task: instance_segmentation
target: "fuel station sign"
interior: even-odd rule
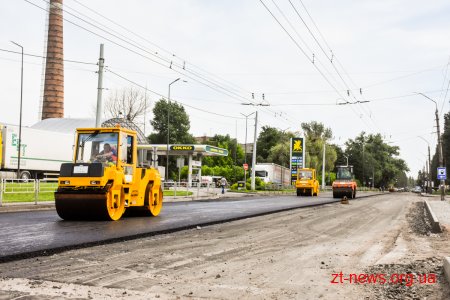
[[[290,162],[291,184],[295,184],[295,182],[297,179],[297,169],[304,168],[305,164],[305,138],[303,137],[296,137],[290,139]]]

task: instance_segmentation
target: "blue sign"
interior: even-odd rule
[[[440,180],[444,180],[448,179],[446,177],[446,168],[444,167],[438,167],[437,172],[437,179]]]

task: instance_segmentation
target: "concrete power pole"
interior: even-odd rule
[[[322,189],[325,190],[325,154],[326,144],[324,140],[323,149],[323,157],[322,174]]]
[[[258,115],[258,111],[256,111],[255,114],[255,121],[254,140],[253,146],[252,161],[252,166],[251,185],[251,190],[255,190],[255,175],[256,159],[256,155],[257,137],[257,133]]]
[[[100,44],[100,55],[98,65],[99,65],[98,76],[98,87],[97,98],[96,119],[96,127],[101,127],[102,109],[102,92],[103,88],[102,86],[103,80],[104,60],[104,44]]]
[[[430,147],[428,143],[428,165],[429,163],[428,170],[428,190],[426,192],[431,194],[431,164]]]
[[[435,114],[437,131],[438,139],[438,147],[439,163],[439,167],[444,167],[443,158],[443,153],[441,139],[440,131],[439,118],[439,114],[437,104],[437,102],[423,93],[415,93],[421,95],[426,98],[433,102],[434,102],[436,108],[435,109]],[[441,196],[441,200],[444,201],[445,199],[445,180],[441,180],[440,184]],[[430,167],[430,171],[431,173],[431,169]]]
[[[439,162],[439,166],[442,167],[444,166],[443,159],[443,152],[441,138],[439,122],[439,115],[437,107],[437,104],[435,113],[436,119],[437,128],[438,140]],[[444,201],[445,199],[445,180],[442,179],[440,183],[441,196],[441,200]]]

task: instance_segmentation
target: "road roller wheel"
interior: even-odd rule
[[[151,186],[150,191],[148,196],[149,198],[149,203],[148,208],[152,216],[158,216],[162,208],[163,192],[161,187],[159,187],[159,190],[155,191],[156,190],[152,187]]]
[[[117,194],[119,193],[114,193],[111,189],[106,195],[106,205],[107,213],[109,218],[114,221],[119,220],[122,216],[125,210],[124,201],[124,197],[123,193]]]

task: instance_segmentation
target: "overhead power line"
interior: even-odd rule
[[[297,41],[289,32],[278,19],[275,15],[270,9],[263,1],[264,0],[260,0],[260,2],[282,29],[305,57],[312,63],[315,68],[321,75],[325,80],[342,99],[346,99],[345,98],[341,93],[323,72],[314,62],[314,60],[311,60],[305,50],[301,47]],[[365,125],[369,127],[369,126],[366,122],[362,117],[361,113],[359,118]],[[353,107],[354,106],[350,106],[351,110],[358,116],[358,114]]]
[[[300,0],[299,1],[303,7],[312,23],[327,47],[332,57],[329,57],[327,53],[319,41],[319,40],[312,31],[291,0],[288,0],[297,15],[321,50],[322,52],[327,58],[331,64],[336,73],[341,80],[347,90],[348,96],[351,96],[355,100],[354,103],[358,104],[363,103],[367,101],[362,94],[362,89],[358,88],[354,82],[340,62],[329,45],[324,36],[319,29],[316,23],[313,19],[311,15],[302,1]],[[350,86],[346,81],[334,63],[334,61],[337,61],[340,67],[353,86],[360,92],[359,95],[354,93],[352,88]],[[371,117],[372,113],[369,108],[369,112],[365,111],[366,107],[362,105],[361,110],[364,112],[369,114],[369,118],[377,128],[377,125]],[[356,94],[364,100],[358,100]]]
[[[92,65],[98,65],[95,63],[85,62],[81,61],[65,59],[63,59],[64,62],[75,63],[79,64]],[[25,53],[22,55],[26,56],[40,58],[48,58],[45,56],[26,53]],[[5,52],[17,54],[21,54],[21,52],[5,49],[0,49],[0,51]]]
[[[131,40],[127,37],[91,18],[65,5],[65,6],[88,19],[92,20],[92,23],[66,10],[63,11],[71,16],[89,25],[130,46],[139,50],[137,51],[114,40],[85,27],[64,17],[63,18],[65,21],[86,31],[102,38],[113,44],[162,66],[168,68],[181,75],[191,80],[199,83],[209,88],[225,95],[230,98],[235,99],[237,103],[241,103],[243,101],[254,101],[248,97],[241,95],[235,91],[220,83],[194,71],[187,69],[185,65],[178,64],[170,59],[162,57],[147,49],[134,40]],[[27,0],[23,0],[43,10],[48,12],[48,9],[43,8]],[[48,0],[41,0],[48,4]],[[99,26],[93,23],[101,24]],[[101,26],[107,29],[107,30],[100,27]],[[145,54],[138,51],[144,52]],[[111,21],[108,17],[107,19]]]
[[[150,89],[132,80],[113,71],[109,68],[105,68],[105,72],[106,71],[130,83],[146,91],[154,94],[162,98],[166,99],[168,98],[164,95],[160,93]],[[184,103],[178,100],[176,100],[171,97],[171,101],[175,102],[187,107],[200,111],[210,114],[227,118],[240,119],[244,119],[241,117],[231,116],[229,115],[221,114],[214,112],[213,112]]]

